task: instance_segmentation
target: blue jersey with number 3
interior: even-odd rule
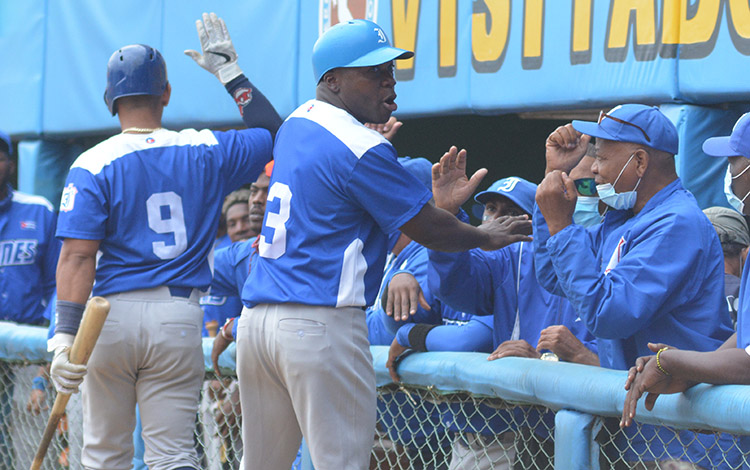
[[[282,125],[277,135],[274,150],[275,160],[259,247],[259,258],[243,289],[243,302],[247,307],[267,303],[299,303],[308,305],[342,307],[362,307],[373,303],[377,293],[385,262],[387,233],[392,233],[417,214],[431,197],[430,192],[398,163],[394,148],[382,135],[365,127],[344,110],[313,99],[299,107]]]
[[[187,130],[177,132],[163,129],[150,134],[118,134],[82,154],[71,167],[63,194],[56,236],[63,238],[102,240],[93,293],[99,295],[163,286],[207,289],[211,281],[210,261],[222,202],[225,195],[243,184],[254,180],[270,159],[272,142],[269,131],[258,129],[222,132]]]

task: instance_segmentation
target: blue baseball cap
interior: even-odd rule
[[[410,173],[418,179],[428,190],[432,191],[432,163],[426,159],[420,157],[414,158],[406,156],[408,157],[398,157],[399,163]]]
[[[12,156],[13,155],[13,151],[10,136],[4,132],[0,130],[0,141],[1,141],[7,146],[7,150],[8,156]],[[0,146],[0,150],[3,150],[2,146],[1,148]]]
[[[615,141],[639,144],[674,155],[679,151],[679,140],[677,130],[673,123],[656,107],[637,104],[626,104],[616,106],[606,113],[601,112],[598,122],[593,122],[573,120],[572,124],[577,131],[598,138]]]
[[[355,19],[344,23],[340,23],[332,27],[319,37],[313,47],[312,61],[316,83],[320,82],[324,74],[330,70],[341,67],[362,67],[379,65],[397,59],[407,59],[414,56],[413,52],[398,48],[392,47],[390,42],[384,31],[374,22],[362,19]]]
[[[735,124],[730,136],[711,137],[704,142],[702,147],[704,152],[709,156],[720,157],[742,156],[746,158],[750,158],[750,113],[744,113]]]
[[[537,185],[519,177],[507,177],[494,182],[488,189],[475,195],[474,200],[478,203],[484,205],[489,199],[491,195],[497,195],[506,197],[512,201],[527,213],[532,214],[535,201],[535,194],[537,189]]]

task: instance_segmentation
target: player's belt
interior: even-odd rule
[[[171,296],[175,297],[190,298],[191,294],[192,294],[193,288],[185,287],[178,287],[168,286],[169,291]]]

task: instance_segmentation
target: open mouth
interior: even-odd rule
[[[392,112],[396,110],[397,109],[397,105],[395,102],[396,96],[395,94],[386,98],[384,101],[385,106]]]

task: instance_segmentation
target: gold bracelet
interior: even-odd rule
[[[669,349],[668,347],[664,347],[659,350],[656,355],[656,363],[657,367],[664,375],[668,376],[672,375],[670,373],[665,370],[662,366],[660,362],[660,354]]]

